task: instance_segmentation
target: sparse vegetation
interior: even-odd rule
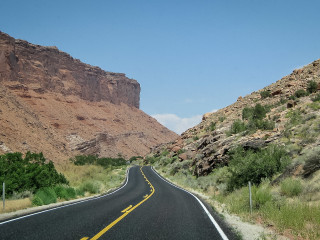
[[[270,97],[271,97],[271,95],[270,91],[262,91],[261,93],[260,91],[261,98],[264,99]]]
[[[281,182],[281,192],[282,194],[287,196],[290,197],[298,196],[302,191],[302,185],[300,181],[296,179],[295,179],[288,178]]]
[[[76,165],[99,165],[105,167],[105,168],[110,167],[117,167],[126,165],[126,161],[125,159],[121,157],[115,158],[98,158],[97,156],[89,155],[79,155],[69,160]]]
[[[242,118],[244,121],[239,120],[235,120],[231,126],[230,130],[227,133],[228,136],[246,131],[247,131],[247,135],[249,133],[254,133],[257,129],[266,130],[272,130],[275,126],[275,125],[274,121],[269,120],[265,120],[266,114],[270,111],[270,107],[268,106],[263,106],[259,104],[258,104],[254,107],[245,107],[242,112]]]
[[[219,116],[219,121],[222,122],[227,118],[224,116]]]
[[[228,136],[232,136],[230,135],[240,133],[246,130],[247,128],[246,129],[246,124],[240,120],[235,120],[231,126],[230,130],[227,133]]]
[[[320,93],[318,93],[315,97],[311,99],[314,103],[315,102],[320,101]]]
[[[294,96],[297,98],[303,97],[308,95],[308,94],[305,90],[301,89],[297,90],[294,94]]]
[[[216,122],[211,122],[210,125],[210,131],[214,131],[216,128]]]
[[[313,81],[309,81],[307,88],[307,92],[311,94],[312,93],[316,92],[318,87],[318,85],[315,81],[311,80]]]

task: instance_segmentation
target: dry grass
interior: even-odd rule
[[[101,166],[91,165],[77,166],[70,163],[64,164],[57,164],[56,167],[58,171],[64,174],[70,183],[70,186],[77,188],[86,183],[90,182],[96,184],[94,185],[99,185],[99,192],[102,193],[107,191],[113,188],[120,186],[123,181],[125,180],[127,167],[125,166],[121,168],[117,169],[105,168]]]
[[[5,211],[3,211],[2,205],[2,201],[1,204],[1,208],[0,213],[5,213],[19,210],[28,208],[32,206],[32,203],[30,199],[28,198],[23,198],[25,199],[10,200],[6,200],[5,205]]]

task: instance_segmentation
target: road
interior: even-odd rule
[[[163,179],[150,167],[145,167],[141,168],[137,166],[130,168],[128,174],[127,181],[122,188],[108,195],[91,200],[42,212],[16,219],[4,222],[0,222],[0,239],[8,240],[15,239],[41,240],[48,239],[76,239],[80,240],[95,239],[172,239],[176,240],[183,239],[234,239],[232,233],[218,220],[210,220],[211,215],[206,213],[200,202],[192,195],[170,184]]]

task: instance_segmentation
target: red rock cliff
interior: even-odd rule
[[[55,47],[44,47],[39,45],[35,45],[23,40],[17,40],[0,31],[0,82],[18,82],[38,93],[51,92],[61,93],[65,96],[72,95],[78,96],[82,99],[96,102],[103,100],[116,104],[122,103],[139,108],[140,94],[140,84],[135,80],[127,78],[123,73],[106,72],[99,68],[81,62],[80,60],[72,58],[69,54],[60,51]]]

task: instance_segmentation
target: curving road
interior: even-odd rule
[[[149,167],[145,167],[141,168],[136,166],[129,169],[127,180],[124,186],[112,193],[101,197],[29,215],[3,222],[0,222],[0,239],[10,240],[13,239],[30,239],[34,240],[55,239],[76,239],[80,240],[95,239],[172,239],[176,240],[197,239],[236,239],[231,232],[220,220],[213,219],[212,216],[201,202],[192,195],[183,190],[178,188],[167,182],[157,174],[154,170]]]

